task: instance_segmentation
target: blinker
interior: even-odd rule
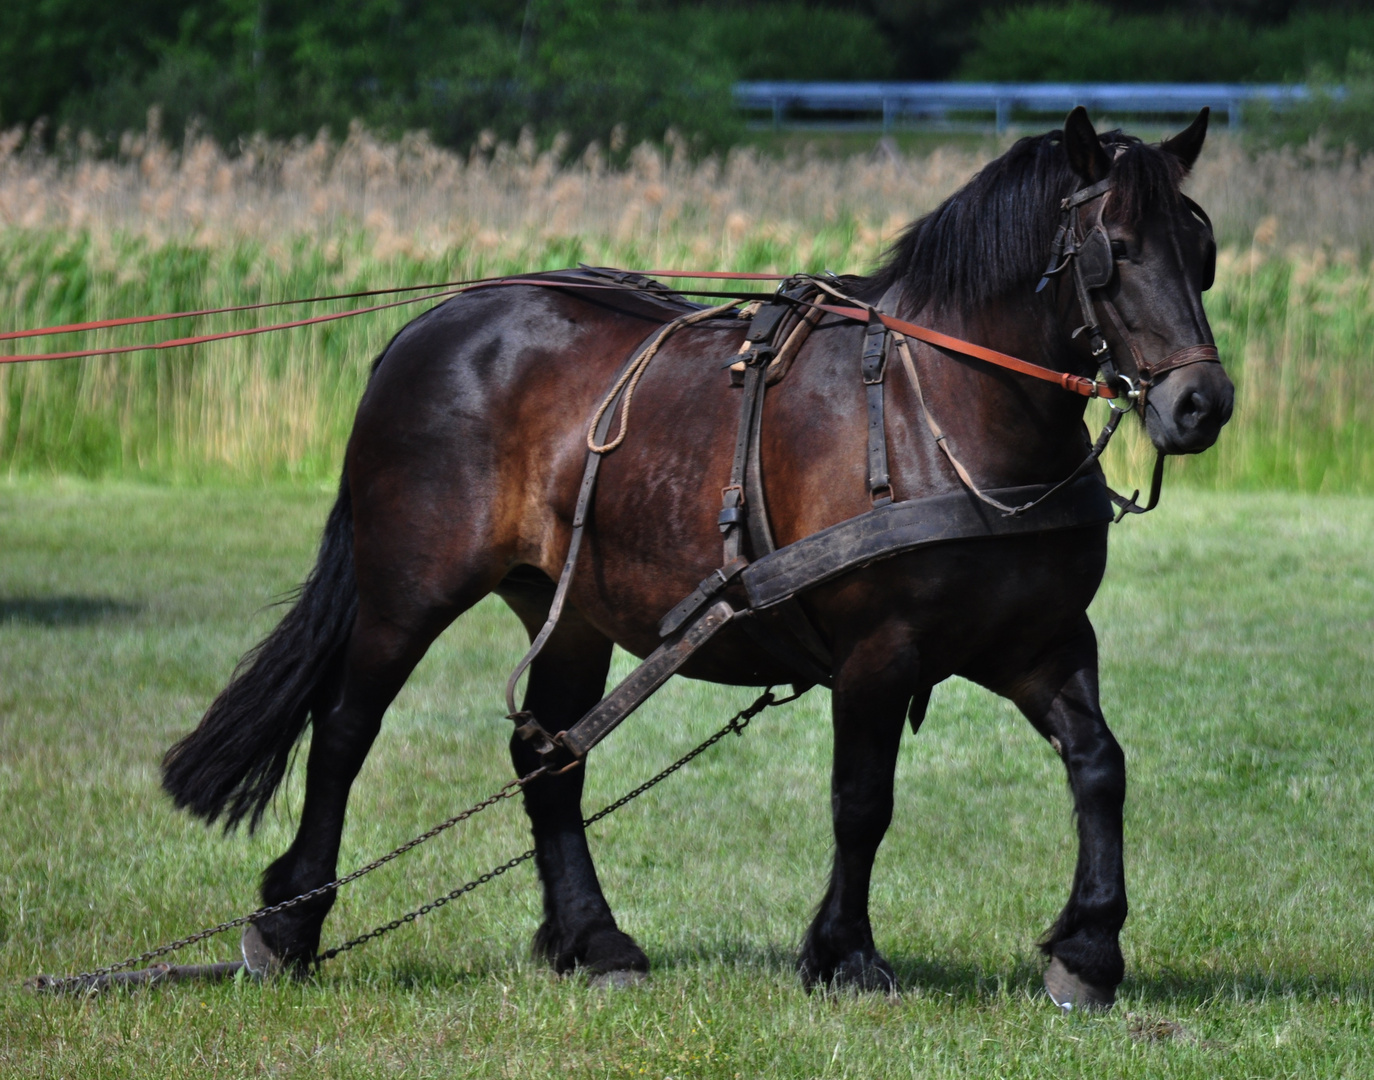
[[[1111,248],[1110,239],[1103,225],[1099,224],[1092,228],[1079,246],[1076,257],[1084,285],[1090,290],[1105,288],[1111,281],[1115,272],[1115,262]]]
[[[1210,218],[1199,204],[1187,196],[1182,194],[1182,200],[1192,214],[1205,230],[1205,247],[1202,279],[1200,291],[1206,293],[1213,285],[1215,280],[1216,260],[1216,246],[1214,236],[1214,229]]]

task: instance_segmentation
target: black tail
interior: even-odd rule
[[[207,711],[197,728],[170,748],[163,760],[163,785],[177,805],[212,823],[223,814],[229,830],[248,817],[250,830],[255,828],[285,775],[293,750],[315,711],[331,705],[322,696],[335,682],[332,676],[351,632],[358,604],[354,564],[351,498],[346,477],[323,532],[316,565],[297,594],[296,602],[272,633],[242,658],[230,682]]]

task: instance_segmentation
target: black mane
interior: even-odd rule
[[[1060,201],[1084,184],[1071,168],[1058,130],[1020,140],[935,210],[912,223],[891,245],[880,268],[865,282],[870,290],[879,294],[898,282],[905,284],[911,298],[939,309],[977,306],[1021,289],[1032,289],[1045,268],[1055,232],[1061,219]],[[1114,155],[1111,215],[1135,224],[1151,208],[1178,208],[1184,167],[1175,156],[1116,130],[1099,136],[1109,154]]]

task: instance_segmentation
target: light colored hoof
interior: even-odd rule
[[[622,989],[635,987],[645,984],[648,980],[648,974],[642,971],[622,969],[597,974],[590,976],[588,982],[589,986],[596,989]]]
[[[283,960],[266,943],[258,927],[251,923],[244,928],[240,945],[247,973],[252,976],[260,979],[272,977],[281,974],[284,970]]]
[[[1115,1004],[1115,988],[1105,989],[1091,985],[1069,971],[1056,956],[1051,961],[1044,975],[1044,983],[1047,994],[1055,1005],[1067,1012],[1076,1009],[1083,1011],[1101,1011],[1109,1009]]]

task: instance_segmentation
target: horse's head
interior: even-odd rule
[[[1062,218],[1046,277],[1061,276],[1061,300],[1070,312],[1078,347],[1087,349],[1110,383],[1140,406],[1148,434],[1158,451],[1171,454],[1197,453],[1210,447],[1231,415],[1235,388],[1220,363],[1200,295],[1212,285],[1216,250],[1210,222],[1203,210],[1179,191],[1179,183],[1197,159],[1207,131],[1208,112],[1205,108],[1186,130],[1155,147],[1116,135],[1099,136],[1081,106],[1068,115],[1062,143],[1079,186],[1062,204]]]

